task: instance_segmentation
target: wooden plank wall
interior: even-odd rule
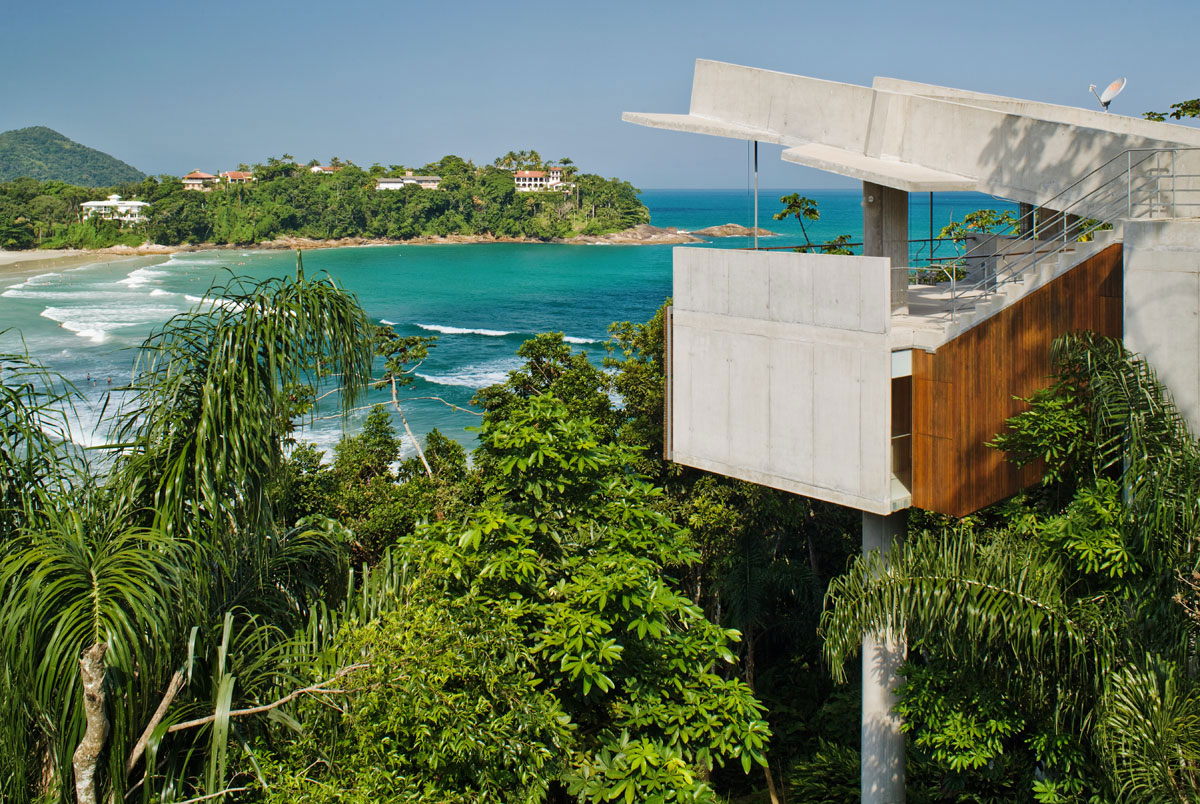
[[[1051,343],[1058,335],[1087,329],[1107,336],[1122,337],[1122,248],[1117,243],[931,353],[913,350],[913,506],[962,517],[1010,496],[1040,480],[1042,467],[1033,464],[1020,471],[999,452],[984,445],[1004,428],[1004,421],[1027,407],[1013,397],[1027,397],[1049,384]]]

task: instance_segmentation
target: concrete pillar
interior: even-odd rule
[[[865,181],[863,185],[863,256],[878,256],[891,258],[893,269],[910,266],[909,247],[908,192]],[[907,314],[908,310],[908,272],[903,270],[892,270],[891,275],[891,312]]]
[[[898,668],[904,660],[905,648],[903,641],[892,633],[865,635],[862,645],[861,784],[861,804],[903,804],[905,800],[905,739],[900,730],[901,720],[891,712],[897,701],[896,690],[899,684]],[[862,539],[864,556],[871,551],[888,551],[896,539],[904,533],[905,512],[884,516],[862,512]]]

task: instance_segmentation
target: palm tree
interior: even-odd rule
[[[1088,464],[1080,468],[1073,500],[1062,511],[1010,506],[1012,514],[999,529],[979,529],[968,519],[941,533],[925,532],[896,547],[886,559],[871,555],[858,558],[849,573],[831,582],[823,621],[824,651],[835,676],[844,676],[843,664],[855,651],[862,634],[888,629],[905,634],[921,654],[951,658],[962,674],[983,678],[1017,700],[1050,700],[1051,715],[1064,731],[1082,736],[1096,762],[1108,773],[1097,789],[1132,801],[1193,801],[1200,792],[1200,687],[1195,676],[1196,623],[1190,625],[1178,604],[1180,569],[1190,569],[1199,521],[1200,451],[1165,389],[1145,362],[1124,350],[1120,342],[1086,335],[1061,338],[1053,347],[1059,381],[1049,403],[1035,401],[1035,409],[1011,421],[1016,444],[1039,404],[1074,403],[1087,428]]]
[[[173,319],[144,344],[116,427],[118,453],[103,477],[76,476],[68,494],[51,487],[37,500],[22,500],[22,510],[41,510],[36,517],[22,515],[0,558],[4,611],[0,624],[0,690],[8,717],[0,726],[0,784],[18,801],[46,793],[61,800],[95,801],[106,789],[122,796],[136,738],[148,723],[168,723],[196,710],[226,712],[208,727],[153,740],[159,763],[186,770],[198,739],[211,766],[200,786],[215,794],[223,783],[229,706],[236,700],[264,695],[285,676],[273,664],[312,609],[344,580],[345,543],[330,529],[282,531],[275,521],[271,488],[301,386],[337,377],[346,410],[353,406],[370,378],[373,327],[354,299],[328,280],[308,280],[298,259],[296,276],[245,286],[236,281],[212,294],[219,300]],[[0,434],[21,432],[11,424],[19,404],[30,404],[4,376]],[[17,477],[30,464],[21,453],[0,452],[0,477]],[[255,643],[256,650],[230,653],[231,640]],[[146,762],[147,791],[154,787],[158,766]],[[39,451],[57,449],[26,434],[26,441]],[[192,674],[200,661],[221,671]],[[183,667],[191,681],[183,690]]]

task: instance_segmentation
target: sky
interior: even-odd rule
[[[570,156],[582,171],[622,177],[643,188],[745,188],[748,180],[747,145],[738,141],[650,129],[621,122],[621,111],[687,112],[695,58],[706,58],[857,84],[881,75],[1066,105],[1096,106],[1087,86],[1128,76],[1128,86],[1111,111],[1135,116],[1200,94],[1195,52],[1200,0],[945,2],[840,0],[775,2],[726,2],[657,0],[434,2],[385,1],[121,0],[101,2],[6,3],[0,39],[0,131],[42,124],[152,174],[226,170],[287,153],[297,158],[420,166],[451,153],[485,164],[509,150],[536,149],[546,160]],[[779,161],[779,147],[763,145],[760,152],[761,187],[807,189],[854,186],[850,181]]]

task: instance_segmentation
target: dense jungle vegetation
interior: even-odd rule
[[[994,442],[1014,460],[1045,462],[1043,485],[962,521],[912,510],[906,540],[887,560],[860,556],[858,512],[663,462],[663,311],[646,323],[616,323],[601,366],[551,332],[522,345],[523,366],[475,398],[484,415],[473,455],[434,430],[412,458],[383,406],[328,456],[292,439],[319,388],[353,411],[369,383],[394,384],[399,408],[409,373],[435,340],[403,337],[370,323],[353,298],[328,280],[297,276],[224,289],[228,302],[175,317],[142,346],[130,388],[122,390],[106,461],[64,448],[69,386],[20,355],[0,355],[0,787],[9,801],[702,802],[728,798],[815,803],[857,801],[859,713],[854,652],[864,632],[889,627],[906,634],[909,650],[900,705],[908,735],[909,801],[1194,801],[1200,794],[1200,690],[1195,649],[1200,631],[1200,575],[1195,574],[1200,450],[1151,369],[1116,343],[1081,334],[1056,343],[1057,375]]]
[[[245,184],[218,184],[209,193],[186,190],[177,176],[150,177],[101,189],[23,178],[0,184],[0,248],[99,248],[116,245],[204,243],[248,245],[284,236],[324,239],[359,237],[404,240],[416,237],[459,234],[546,239],[619,231],[649,221],[649,213],[638,197],[639,191],[627,182],[578,172],[569,159],[564,160],[564,175],[573,186],[570,190],[516,193],[511,164],[532,168],[542,166],[537,152],[522,151],[482,167],[451,155],[413,172],[441,177],[440,188],[424,190],[412,184],[400,190],[376,190],[376,177],[405,175],[403,165],[362,167],[336,159],[330,164],[340,169],[331,174],[316,174],[287,157],[252,166],[256,181]],[[80,220],[81,202],[104,199],[111,193],[151,203],[146,223],[124,229],[110,221]]]

